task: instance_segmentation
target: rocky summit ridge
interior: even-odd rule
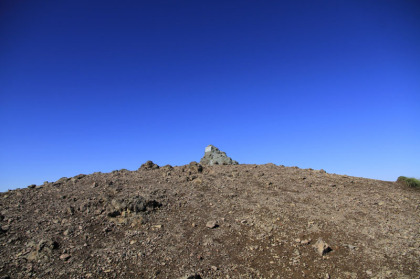
[[[420,209],[420,191],[408,187],[404,184],[328,173],[324,170],[304,169],[273,164],[257,165],[239,165],[207,164],[211,154],[214,161],[221,152],[212,147],[200,163],[194,162],[181,166],[159,166],[150,160],[134,171],[123,169],[105,173],[82,174],[69,178],[64,177],[56,181],[0,193],[0,278],[68,278],[72,279],[97,278],[173,278],[177,279],[208,278],[352,278],[420,278],[420,243],[419,239]]]

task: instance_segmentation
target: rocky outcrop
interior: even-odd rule
[[[153,210],[153,209],[161,206],[161,204],[154,200],[147,200],[141,196],[135,196],[135,197],[119,199],[113,199],[110,204],[108,210],[108,217],[115,217],[121,215],[124,211],[128,211],[134,213],[144,212],[149,209],[149,210]]]
[[[200,164],[205,165],[236,165],[239,163],[238,162],[227,156],[225,152],[223,152],[216,147],[212,145],[210,145],[205,148],[205,153],[204,157],[200,160]]]
[[[146,170],[159,169],[159,166],[151,161],[150,160],[145,163],[140,166],[139,170]]]

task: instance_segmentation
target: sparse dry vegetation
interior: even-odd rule
[[[415,178],[409,178],[404,176],[400,176],[399,178],[398,176],[397,182],[400,182],[405,184],[410,187],[420,189],[420,180],[419,180]]]

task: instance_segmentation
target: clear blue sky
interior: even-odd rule
[[[241,163],[272,163],[305,168],[324,169],[328,172],[394,181],[400,175],[420,177],[420,2],[415,0],[341,1],[194,1],[26,1],[2,0],[0,8],[0,191],[56,180],[63,176],[71,177],[80,173],[105,172],[123,168],[134,170],[148,159],[160,164],[182,165],[201,158],[206,145],[213,144]]]

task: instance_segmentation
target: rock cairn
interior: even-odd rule
[[[236,165],[239,163],[238,162],[227,156],[225,152],[223,152],[216,147],[212,145],[208,145],[205,149],[205,153],[204,157],[200,160],[200,164],[205,165],[211,165],[209,166],[216,165]]]

